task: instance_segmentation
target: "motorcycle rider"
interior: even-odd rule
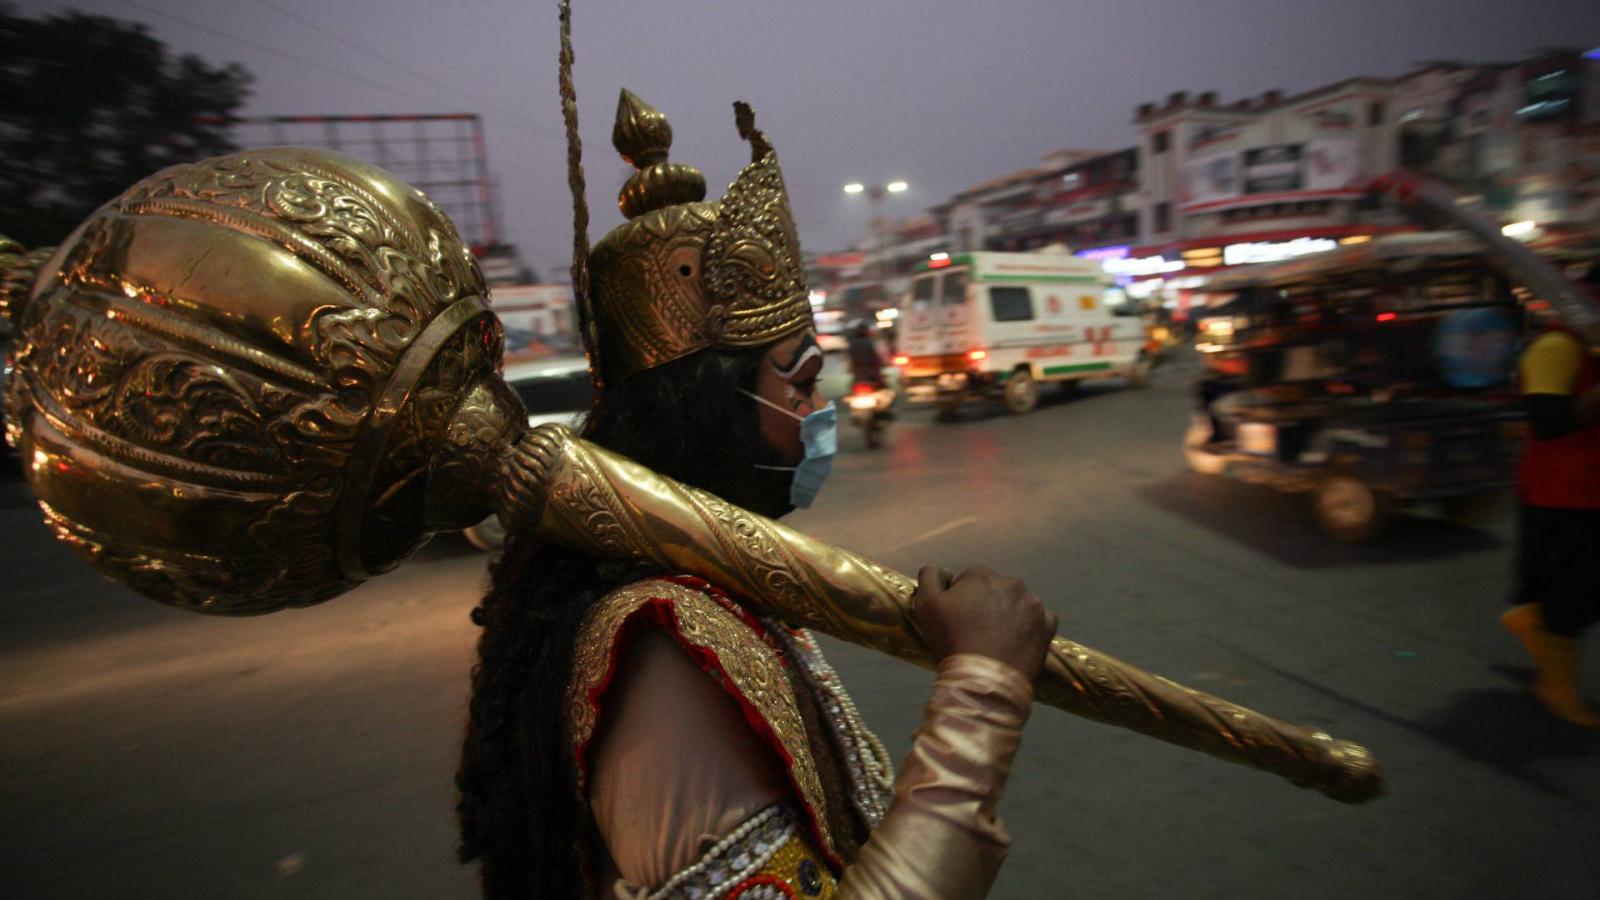
[[[847,348],[852,381],[852,405],[856,397],[870,394],[874,402],[869,411],[858,409],[853,410],[856,422],[864,428],[868,448],[875,448],[881,445],[883,424],[893,420],[892,407],[894,396],[883,375],[883,360],[879,353],[871,324],[863,318],[852,324],[847,341]]]
[[[856,320],[851,329],[847,344],[852,384],[868,384],[876,390],[883,390],[887,385],[882,372],[883,362],[872,334],[872,327],[866,319]]]

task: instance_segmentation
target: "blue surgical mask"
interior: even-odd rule
[[[793,472],[789,499],[793,505],[800,508],[809,508],[830,472],[833,458],[837,451],[837,411],[833,403],[827,403],[810,414],[803,417],[748,391],[740,391],[760,403],[800,421],[800,433],[804,449],[804,457],[798,465],[793,467],[756,465],[757,468]]]

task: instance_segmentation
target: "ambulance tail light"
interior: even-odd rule
[[[892,359],[892,364],[895,366],[904,366],[908,364],[910,360],[909,356],[905,355],[895,355]]]
[[[975,362],[983,360],[987,358],[987,354],[986,350],[980,349],[975,349],[968,352],[968,359]]]

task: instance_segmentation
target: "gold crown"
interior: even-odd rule
[[[691,166],[666,162],[673,134],[665,117],[626,89],[621,95],[613,137],[614,147],[638,170],[622,188],[618,203],[628,219],[598,243],[590,256],[591,295],[598,341],[596,365],[606,383],[616,383],[634,373],[709,348],[750,348],[770,343],[812,324],[809,294],[799,244],[777,158],[746,104],[735,103],[738,131],[752,146],[752,162],[743,169],[720,201],[704,201],[705,179]]]

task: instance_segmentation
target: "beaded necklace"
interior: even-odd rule
[[[789,657],[797,662],[824,716],[830,722],[833,739],[847,763],[852,803],[870,830],[878,826],[893,796],[894,770],[886,749],[878,737],[867,727],[839,677],[823,655],[814,638],[804,629],[792,630],[778,622],[767,620],[767,631],[782,644]]]

